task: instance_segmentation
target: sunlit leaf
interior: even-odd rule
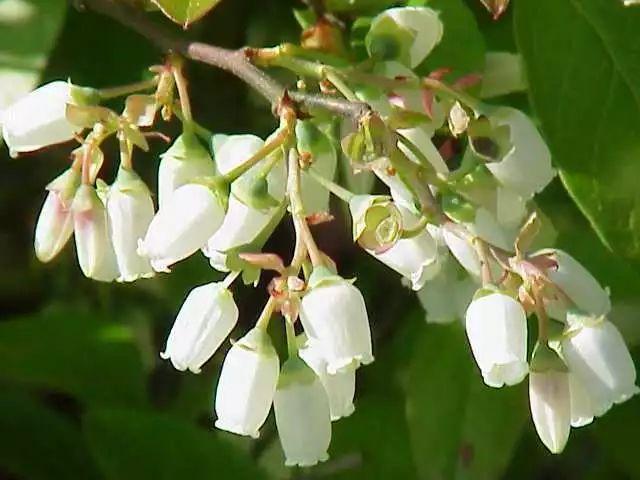
[[[150,0],[156,4],[167,17],[186,28],[192,23],[202,17],[219,3],[220,0]]]

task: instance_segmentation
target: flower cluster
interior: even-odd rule
[[[439,43],[444,29],[437,12],[426,7],[389,8],[371,21],[362,43],[370,59],[365,68],[342,69],[312,61],[288,48],[256,49],[252,59],[256,64],[288,68],[328,96],[370,105],[355,119],[337,119],[310,111],[300,116],[299,107],[286,94],[276,109],[281,123],[266,141],[253,135],[212,135],[192,119],[181,59],[171,55],[164,65],[153,67],[151,80],[104,92],[56,81],[41,87],[3,112],[3,137],[14,155],[73,139],[79,140],[71,167],[51,183],[35,231],[35,252],[43,263],[52,260],[74,234],[81,272],[94,280],[128,282],[169,271],[174,264],[201,250],[215,270],[229,273],[225,280],[194,287],[183,302],[161,356],[179,369],[198,373],[232,332],[240,316],[229,287],[241,275],[246,284],[257,283],[262,269],[276,272],[268,286],[269,298],[253,329],[233,343],[224,360],[215,396],[216,428],[256,438],[272,407],[287,465],[309,466],[328,458],[332,422],[353,413],[356,369],[373,361],[371,331],[364,299],[354,282],[341,277],[335,264],[315,243],[309,224],[330,219],[329,193],[344,201],[351,216],[353,240],[365,251],[397,273],[420,298],[432,322],[448,323],[463,317],[471,350],[487,386],[498,388],[519,383],[529,374],[531,415],[541,440],[554,454],[563,450],[571,428],[585,425],[637,392],[635,367],[619,331],[606,318],[611,306],[608,293],[571,255],[556,249],[539,249],[537,232],[547,226],[532,200],[554,177],[549,150],[530,118],[516,109],[482,103],[465,92],[468,77],[446,84],[441,70],[423,78],[413,71]],[[158,172],[157,210],[150,191],[132,167],[134,147],[147,149],[147,128],[153,126],[160,111],[163,120],[177,114],[185,130],[161,156]],[[290,265],[262,249],[273,230],[288,213],[293,222],[297,240]],[[355,193],[334,182],[339,159],[347,162],[353,173],[378,177],[387,194]],[[111,186],[97,177],[104,159],[100,145],[112,135],[120,144],[120,168]],[[289,357],[282,363],[266,327],[277,312],[285,321]],[[122,115],[98,105],[114,91],[127,96]],[[537,318],[537,345],[528,356],[529,316]]]

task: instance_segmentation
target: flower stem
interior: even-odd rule
[[[480,261],[481,269],[481,274],[482,282],[484,286],[492,284],[493,280],[490,266],[489,261],[489,257],[486,243],[478,237],[473,238],[473,244],[478,255]]]
[[[210,140],[213,135],[211,131],[199,123],[192,119],[190,123],[193,129],[193,132],[203,140],[207,142]],[[185,118],[180,108],[175,108],[174,111],[175,116],[182,122],[185,122]]]
[[[290,137],[295,127],[295,116],[287,114],[283,116],[280,128],[274,137],[265,144],[247,160],[230,171],[223,178],[230,183],[234,181],[267,156],[283,145]]]
[[[347,203],[355,196],[355,194],[334,182],[324,177],[310,167],[305,172],[314,180],[325,188],[330,192],[343,201]]]
[[[156,87],[159,81],[159,76],[155,76],[152,78],[119,86],[101,89],[98,90],[98,97],[103,101],[124,96],[141,91],[151,89]]]
[[[288,164],[288,171],[287,192],[290,200],[291,214],[293,218],[296,235],[299,236],[305,245],[312,263],[314,267],[325,264],[321,253],[317,246],[306,221],[300,187],[300,169],[298,161],[298,154],[295,148],[289,149]]]
[[[544,304],[544,302],[539,290],[535,284],[531,287],[531,292],[534,298],[536,315],[538,322],[538,341],[542,344],[548,344],[548,325],[549,321]]]
[[[240,274],[242,272],[238,271],[231,271],[225,278],[222,282],[222,284],[223,288],[228,289]]]
[[[287,343],[287,347],[289,358],[294,358],[298,356],[298,347],[296,339],[294,324],[293,325],[294,320],[289,315],[285,315],[285,326]]]
[[[266,330],[273,314],[276,304],[276,299],[271,295],[263,308],[263,309],[256,323],[256,328],[260,328]]]
[[[193,130],[193,124],[192,126],[193,119],[187,85],[187,81],[184,75],[183,70],[184,60],[178,56],[173,54],[169,56],[169,61],[171,65],[171,70],[174,77],[179,98],[181,111],[183,116],[183,128],[186,130]]]

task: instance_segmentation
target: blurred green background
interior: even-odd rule
[[[358,371],[355,415],[334,424],[330,462],[305,470],[285,469],[272,415],[256,441],[213,430],[212,399],[226,345],[197,375],[179,372],[158,357],[181,301],[191,287],[220,278],[199,254],[175,266],[173,273],[130,285],[102,285],[82,277],[71,244],[49,265],[38,264],[32,250],[33,231],[46,184],[68,165],[68,145],[11,160],[5,148],[0,149],[0,479],[268,479],[305,478],[358,479],[625,479],[640,478],[637,433],[640,429],[640,401],[634,397],[585,428],[573,429],[567,450],[560,456],[551,456],[537,439],[529,415],[526,383],[496,391],[483,385],[460,325],[428,325],[416,295],[401,286],[398,278],[352,245],[343,216],[316,229],[320,246],[336,260],[344,277],[356,277],[366,299],[374,331],[375,363]],[[538,199],[558,232],[557,245],[576,256],[611,290],[614,303],[612,319],[624,333],[636,361],[640,360],[640,273],[637,241],[640,228],[636,213],[640,155],[628,158],[618,151],[621,144],[640,154],[638,98],[640,43],[622,40],[637,37],[638,14],[628,11],[631,20],[612,24],[605,8],[615,0],[516,0],[505,16],[495,23],[477,0],[435,0],[427,3],[443,10],[448,38],[429,60],[429,67],[453,67],[467,73],[482,66],[485,50],[521,51],[526,58],[533,102],[555,157],[575,198],[616,253],[605,247],[557,178]],[[107,18],[70,7],[64,0],[0,0],[0,103],[31,83],[70,78],[77,84],[104,87],[138,80],[149,65],[162,62],[162,55],[149,43]],[[299,29],[290,11],[301,4],[292,0],[225,0],[184,35],[227,47],[272,45],[298,39]],[[276,126],[267,106],[231,75],[191,62],[187,70],[196,118],[214,132],[268,134]],[[234,288],[242,317],[233,338],[250,328],[266,296],[264,277],[259,289]],[[167,146],[155,139],[149,154],[136,153],[135,166],[154,189],[158,156]],[[266,247],[288,258],[292,242],[292,228],[284,221]],[[565,89],[552,84],[566,65],[584,66],[584,71]],[[528,94],[522,93],[494,100],[531,111]],[[110,142],[103,178],[112,179],[116,146]],[[595,198],[584,185],[617,181],[603,186],[604,198]],[[388,2],[355,0],[356,7],[372,8]],[[614,176],[617,161],[624,162],[625,180]],[[160,128],[174,138],[179,126],[173,123]],[[344,8],[348,1],[328,2]]]

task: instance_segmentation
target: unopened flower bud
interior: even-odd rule
[[[154,207],[150,192],[146,185],[134,171],[121,167],[116,180],[109,190],[107,200],[107,210],[109,217],[112,243],[114,248],[120,274],[118,280],[128,282],[141,278],[150,278],[154,273],[148,259],[138,254],[137,249],[138,242],[145,236],[148,227],[154,216]]]
[[[169,199],[159,210],[151,222],[145,237],[139,244],[138,251],[141,255],[148,257],[154,270],[159,271],[168,271],[169,266],[189,256],[205,245],[207,241],[221,225],[224,217],[225,211],[221,201],[213,190],[207,186],[199,184],[186,184],[176,190]]]
[[[80,182],[80,173],[74,169],[68,169],[47,186],[48,193],[42,208],[36,225],[34,246],[37,258],[43,262],[49,262],[58,254],[67,243],[73,232],[73,220],[71,205],[75,194]]]
[[[597,318],[586,316],[570,311],[567,317],[569,327],[561,343],[561,350],[572,376],[576,376],[572,386],[572,394],[576,391],[576,411],[571,411],[575,422],[581,424],[589,423],[595,417],[600,416],[607,412],[613,404],[623,402],[640,391],[636,385],[636,369],[623,338],[615,325],[601,317]]]
[[[279,359],[268,335],[263,329],[256,327],[235,343],[228,352],[223,364],[217,388],[215,402],[215,409],[217,417],[215,424],[217,428],[241,435],[258,438],[260,429],[267,417],[272,403],[278,381],[279,371]]]
[[[487,163],[486,166],[501,184],[519,194],[523,199],[528,199],[536,193],[541,191],[552,179],[555,173],[551,166],[551,155],[549,149],[531,120],[521,111],[508,107],[500,107],[488,111],[488,117],[491,125],[497,128],[506,126],[509,130],[509,140],[511,147],[500,161]]]
[[[76,102],[72,97],[73,86],[69,83],[62,81],[54,81],[38,88],[10,106],[3,112],[1,124],[3,137],[12,154],[34,151],[47,146],[70,140],[83,129],[73,124],[66,118],[66,108],[67,104]]]
[[[89,185],[81,185],[78,189],[72,205],[76,248],[79,263],[82,271],[86,277],[101,281],[112,282],[118,275],[118,269],[115,255],[109,233],[107,213],[104,204],[93,187]]]
[[[189,370],[195,373],[199,373],[201,367],[216,351],[237,323],[239,313],[231,292],[221,283],[211,283],[197,287],[190,291],[180,310],[167,340],[165,351],[160,354],[163,359],[170,359],[175,368],[179,370]]]
[[[169,149],[161,155],[161,159],[158,170],[158,204],[161,209],[176,189],[201,177],[214,175],[214,164],[208,152],[192,134],[184,134],[177,138]]]
[[[285,455],[285,465],[305,467],[315,465],[319,462],[326,461],[329,457],[327,452],[331,438],[331,423],[329,403],[326,393],[318,376],[300,358],[292,357],[283,365],[274,399],[274,409],[279,438]]]
[[[531,369],[529,380],[529,387],[530,407],[533,421],[537,432],[541,440],[551,453],[560,453],[564,449],[569,436],[571,419],[569,377],[566,366],[555,352],[545,345],[538,344],[532,356]]]
[[[324,267],[316,267],[309,281],[309,291],[303,296],[300,307],[300,318],[310,344],[320,347],[327,362],[327,373],[334,374],[362,364],[370,364],[373,360],[370,328],[364,300],[360,291],[349,282],[336,275],[332,275]]]
[[[545,270],[547,276],[575,305],[578,310],[588,313],[596,317],[608,314],[611,308],[611,304],[608,292],[600,286],[596,279],[577,261],[564,251],[556,249],[545,249],[535,253],[531,257],[547,257],[553,264]]]
[[[529,370],[526,359],[527,343],[527,330],[526,315],[522,306],[510,296],[497,291],[492,292],[480,290],[469,306],[466,313],[466,331],[474,357],[481,371],[485,383],[490,386],[499,388],[505,385],[514,385],[523,380]]]
[[[440,41],[443,33],[443,26],[436,11],[423,7],[401,7],[387,9],[373,19],[370,29],[365,38],[365,44],[371,57],[380,60],[397,60],[412,68],[420,64],[423,60]]]
[[[380,252],[390,249],[399,239],[402,231],[402,214],[389,197],[373,195],[356,195],[349,200],[349,206],[352,217],[353,231],[353,237],[364,249]]]
[[[308,343],[305,335],[300,335],[299,340],[304,347],[300,349],[299,354],[304,361],[316,374],[319,378],[328,396],[331,415],[331,420],[335,421],[341,418],[349,416],[354,412],[355,408],[353,402],[355,391],[355,368],[348,369],[331,375],[327,372],[327,361],[323,354],[322,350],[318,344]]]

